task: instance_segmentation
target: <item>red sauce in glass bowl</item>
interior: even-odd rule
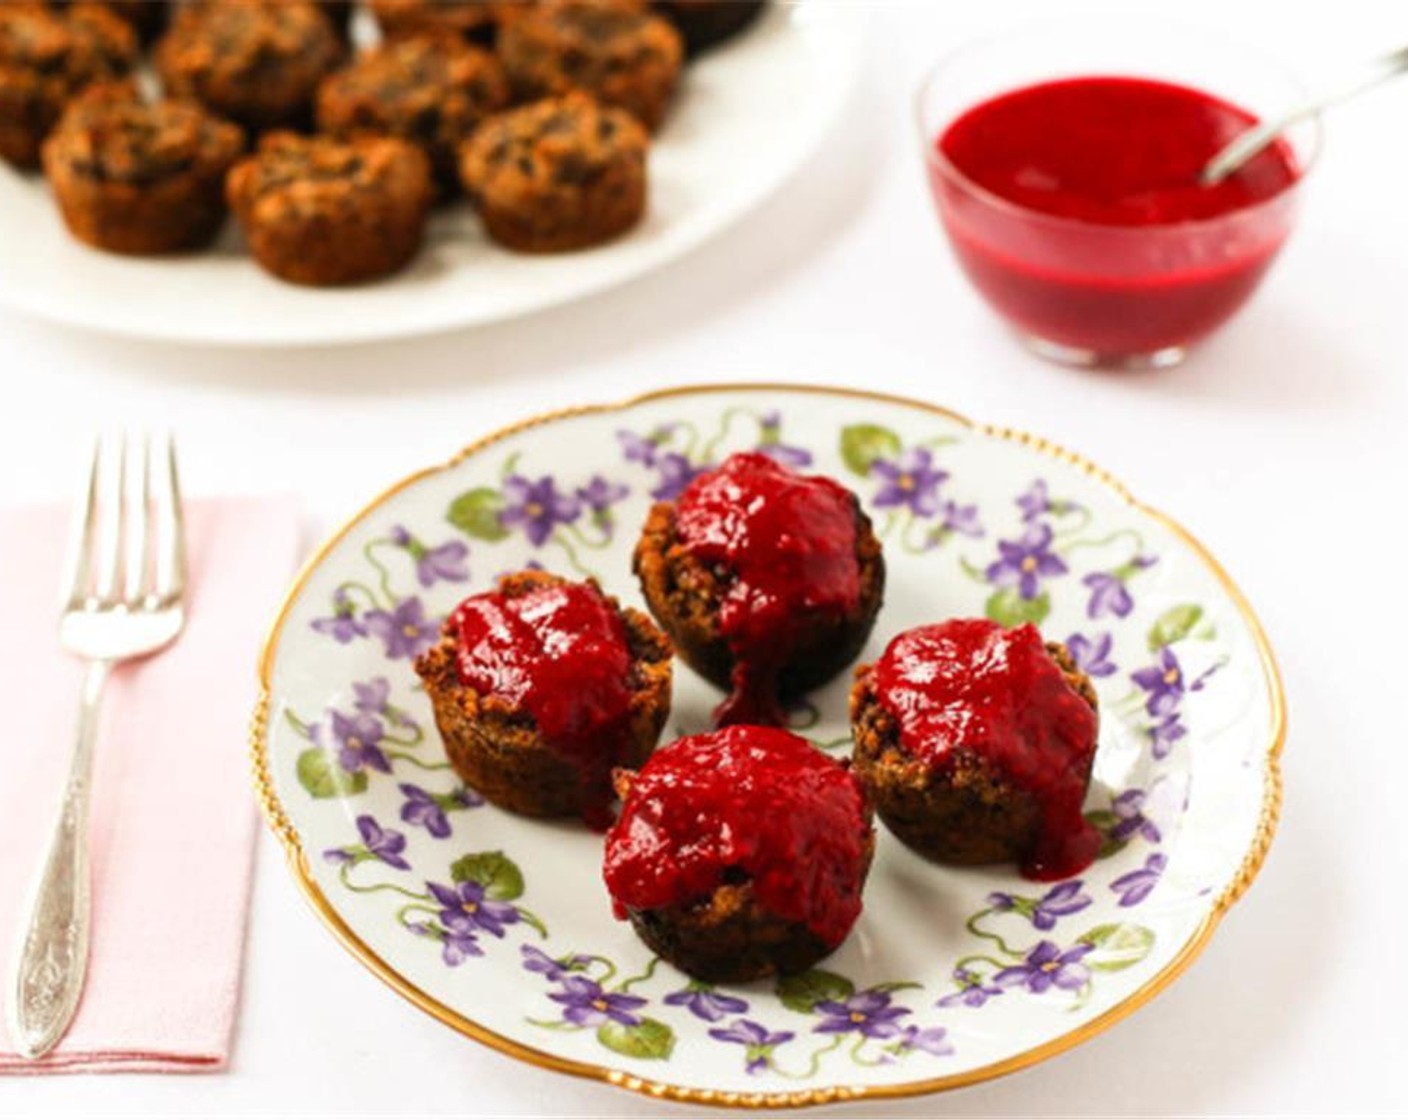
[[[678,540],[703,564],[727,570],[729,582],[720,602],[719,626],[734,658],[733,692],[715,714],[717,724],[742,723],[782,725],[786,720],[777,695],[777,675],[796,648],[796,633],[802,620],[820,614],[842,617],[859,609],[860,569],[856,554],[857,527],[855,497],[828,477],[800,475],[765,454],[750,452],[731,455],[717,468],[699,476],[681,493],[674,510]]]
[[[1020,329],[1044,341],[1110,355],[1148,353],[1197,340],[1227,319],[1251,294],[1289,232],[1288,194],[1302,174],[1290,145],[1276,142],[1215,187],[1200,186],[1199,174],[1210,157],[1257,120],[1250,112],[1196,89],[1154,80],[1124,77],[1081,77],[1033,85],[984,101],[957,118],[933,142],[939,159],[930,162],[934,190],[958,257],[978,289]]]
[[[849,769],[791,733],[776,728],[737,725],[715,732],[681,739],[657,751],[634,778],[618,820],[607,835],[603,873],[619,918],[629,910],[651,910],[703,900],[741,874],[751,882],[756,903],[771,915],[804,924],[829,947],[841,944],[860,914],[870,825],[861,784]]]
[[[1082,871],[1098,854],[1099,834],[1082,815],[1088,776],[1097,745],[1098,718],[1087,702],[1067,682],[1036,628],[1028,624],[1010,630],[986,619],[959,619],[906,631],[894,639],[874,666],[876,700],[899,723],[901,744],[906,752],[940,774],[954,762],[958,749],[981,757],[1014,786],[1030,795],[1038,804],[1041,821],[1035,846],[1021,868],[1024,875],[1039,880],[1059,880]]]
[[[451,618],[458,642],[457,672],[461,683],[484,696],[492,696],[531,715],[546,745],[578,768],[582,778],[587,824],[603,829],[610,821],[610,775],[630,741],[632,659],[625,626],[617,609],[592,582],[552,584],[512,598],[494,590],[463,600]]]

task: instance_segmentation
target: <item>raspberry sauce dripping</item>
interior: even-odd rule
[[[839,617],[856,610],[860,596],[860,573],[856,553],[856,508],[851,493],[826,477],[799,475],[762,453],[738,453],[692,481],[676,501],[675,518],[678,539],[703,565],[724,569],[731,578],[720,601],[719,626],[733,656],[732,693],[714,713],[715,723],[783,725],[787,719],[778,695],[778,677],[795,650],[799,628],[806,619],[819,615]]]
[[[956,747],[975,753],[990,762],[1009,782],[1036,799],[1041,818],[1037,840],[1020,868],[1025,877],[1045,881],[1061,879],[1082,871],[1098,854],[1100,835],[1082,816],[1088,769],[1097,745],[1098,718],[1089,705],[1070,685],[1048,653],[1038,629],[1028,624],[1009,630],[985,619],[962,619],[910,630],[894,638],[873,670],[879,703],[899,722],[901,742],[907,752],[942,773],[953,761]]]

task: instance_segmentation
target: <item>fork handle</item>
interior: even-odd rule
[[[93,744],[96,736],[100,699],[113,663],[106,661],[90,661],[84,680],[70,769],[58,820],[36,888],[30,913],[22,932],[20,952],[12,986],[10,1033],[17,1049],[25,1058],[38,1058],[49,1052],[65,1034],[77,1010],[86,977],[91,914],[88,827]]]

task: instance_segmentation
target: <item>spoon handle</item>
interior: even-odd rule
[[[1408,47],[1403,47],[1368,63],[1346,80],[1274,119],[1262,123],[1242,133],[1211,159],[1202,172],[1201,181],[1205,186],[1215,185],[1271,144],[1278,135],[1293,124],[1315,115],[1325,108],[1351,98],[1408,70]]]

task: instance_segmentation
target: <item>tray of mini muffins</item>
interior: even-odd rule
[[[266,807],[296,853],[317,844],[330,865],[301,881],[354,928],[437,1015],[485,1041],[543,1047],[587,1075],[648,1077],[671,1094],[805,1087],[830,1100],[862,1083],[922,1092],[1072,1044],[1094,1018],[1138,1005],[1254,872],[1275,815],[1263,779],[1278,743],[1278,683],[1253,618],[1207,555],[1085,463],[1006,431],[979,428],[922,406],[831,390],[705,387],[510,430],[369,509],[313,561],[275,629],[264,663],[268,705],[254,741]],[[377,853],[389,845],[427,892],[398,929],[364,899],[378,876],[415,896]],[[457,855],[458,813],[498,811],[463,828],[492,851]],[[492,997],[445,975],[481,955],[499,963],[475,973]],[[400,777],[407,765],[458,783],[433,789]],[[742,1079],[715,1053],[751,1047]],[[634,949],[609,930],[612,915],[638,939]],[[354,823],[359,841],[326,846]]]
[[[742,31],[761,11],[762,3],[645,3],[641,0],[524,0],[506,3],[373,0],[370,6],[384,39],[366,51],[353,51],[349,38],[352,3],[294,0],[198,0],[180,5],[79,3],[64,9],[21,3],[0,8],[0,155],[21,168],[42,166],[70,232],[86,244],[119,253],[155,255],[200,249],[217,234],[229,204],[259,265],[282,280],[311,285],[352,284],[393,274],[419,252],[431,204],[464,193],[471,199],[496,243],[521,252],[561,252],[602,244],[636,226],[646,209],[646,152],[676,93],[685,59]],[[134,79],[142,40],[155,37],[151,59],[163,96],[146,97]]]

